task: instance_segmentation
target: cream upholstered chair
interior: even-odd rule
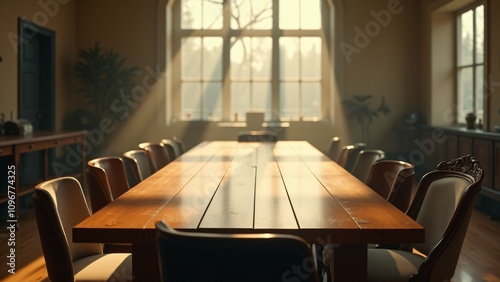
[[[360,151],[352,168],[351,173],[362,182],[366,182],[371,167],[374,162],[385,157],[385,152],[381,150],[365,150]]]
[[[177,231],[171,228],[163,221],[158,221],[156,225],[157,233],[157,248],[160,265],[160,275],[163,281],[257,281],[261,282],[272,281],[319,281],[314,264],[314,258],[306,242],[300,237],[289,235],[267,234],[212,234]]]
[[[151,162],[152,173],[159,170],[163,167],[170,163],[174,159],[172,159],[168,150],[163,143],[159,142],[155,143],[156,142],[145,142],[139,144],[139,148],[145,150]]]
[[[341,139],[338,137],[333,137],[331,140],[329,150],[327,155],[331,160],[336,161],[338,160],[339,154],[341,147]]]
[[[122,158],[124,162],[126,169],[128,172],[128,177],[131,188],[152,174],[151,163],[150,159],[145,150],[138,149],[136,150],[131,150],[124,152]]]
[[[368,249],[368,281],[434,281],[439,282],[452,280],[470,219],[475,198],[480,189],[483,176],[483,171],[477,161],[469,155],[451,161],[439,163],[436,171],[430,172],[423,176],[419,184],[414,198],[407,213],[425,228],[425,243],[418,244],[404,245],[397,249]]]
[[[72,227],[91,215],[89,210],[82,189],[78,180],[72,177],[62,177],[43,182],[37,185],[33,196],[36,219],[47,270],[50,280],[54,282],[81,281],[132,281],[132,258],[130,253],[124,253],[104,254],[100,243],[73,243],[72,234]]]

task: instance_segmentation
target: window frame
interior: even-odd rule
[[[487,70],[487,27],[486,23],[487,7],[486,1],[481,0],[470,4],[456,11],[455,18],[456,31],[455,50],[455,88],[455,124],[465,124],[465,117],[470,111],[460,114],[461,110],[458,108],[461,106],[459,102],[460,98],[460,86],[461,82],[460,77],[460,72],[467,69],[472,69],[472,110],[477,117],[476,123],[479,119],[484,123],[487,117],[488,102],[487,95],[488,97],[487,88],[485,86]],[[473,11],[473,38],[472,63],[468,64],[460,64],[459,59],[461,52],[461,17],[465,12]],[[477,63],[477,57],[476,59],[477,49],[476,20],[476,8],[482,5],[484,10],[483,15],[483,58],[481,63]],[[477,97],[478,83],[482,84],[482,93],[483,97],[482,114],[478,113]],[[477,81],[477,67],[482,67],[483,73],[482,81]]]
[[[174,1],[172,8],[171,26],[172,26],[171,40],[166,48],[171,48],[170,59],[172,68],[170,73],[171,77],[170,115],[173,120],[187,120],[182,117],[181,90],[182,81],[181,76],[182,56],[180,56],[182,45],[182,38],[187,36],[204,37],[223,37],[222,64],[222,120],[212,120],[228,122],[241,121],[244,117],[237,121],[231,113],[231,95],[230,90],[231,86],[230,69],[230,40],[234,37],[270,37],[273,43],[272,54],[271,98],[272,102],[271,117],[265,121],[301,121],[302,117],[298,116],[291,119],[280,118],[280,95],[279,86],[281,82],[279,71],[279,39],[285,37],[317,37],[321,38],[321,84],[321,92],[320,96],[321,102],[319,117],[315,120],[329,119],[331,84],[330,79],[333,71],[330,66],[331,49],[331,34],[330,29],[332,25],[330,17],[331,6],[324,0],[320,0],[322,19],[322,28],[318,30],[285,30],[279,29],[279,14],[279,0],[273,0],[273,27],[277,27],[270,30],[247,29],[243,30],[232,30],[230,25],[231,11],[229,7],[230,0],[224,0],[224,16],[222,29],[216,30],[203,30],[181,29],[181,1]],[[210,121],[203,118],[201,113],[201,120]]]

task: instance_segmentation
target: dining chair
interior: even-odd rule
[[[406,212],[410,203],[414,184],[414,165],[406,162],[395,160],[379,159],[372,164],[366,182],[367,186],[376,192],[396,207],[403,212]],[[335,245],[329,244],[323,246],[322,256],[320,266],[328,268],[331,262],[334,251]],[[381,245],[373,243],[374,244],[368,244],[368,248],[374,248]],[[328,269],[325,269],[326,276],[329,276]]]
[[[338,137],[336,136],[332,138],[330,144],[328,154],[327,154],[330,159],[335,161],[338,160],[339,154],[341,147],[341,139]]]
[[[276,133],[271,131],[263,130],[254,130],[252,131],[243,131],[238,133],[237,140],[239,142],[276,142],[278,141],[278,137]]]
[[[132,281],[132,258],[130,253],[122,253],[104,254],[100,243],[73,243],[72,228],[91,215],[88,208],[82,188],[78,180],[72,177],[61,177],[39,183],[34,189],[33,200],[36,219],[47,272],[50,280],[54,282],[79,281]]]
[[[186,148],[184,143],[183,140],[175,136],[173,136],[171,140],[177,144],[179,148],[180,152],[180,154],[184,154],[186,152]]]
[[[151,169],[151,162],[145,150],[139,149],[131,150],[124,152],[122,158],[124,162],[126,168],[130,186],[132,187],[139,183],[152,174]]]
[[[123,159],[116,157],[102,157],[88,161],[87,166],[87,173],[89,197],[90,197],[92,214],[96,212],[113,201],[124,193],[128,191],[130,188]],[[105,253],[126,252],[131,252],[131,244],[111,243],[107,243],[103,245]]]
[[[104,191],[110,191],[111,195],[110,196],[111,201],[117,198],[130,189],[130,186],[128,182],[126,171],[124,163],[122,159],[118,157],[102,157],[88,161],[87,166],[87,170],[91,175],[95,177],[95,181],[102,187],[104,187],[99,190]]]
[[[90,207],[93,214],[108,204],[113,200],[109,186],[101,183],[108,180],[104,179],[104,180],[101,179],[106,177],[102,172],[97,169],[94,172],[94,169],[89,169],[87,164],[87,183],[89,195],[90,203]]]
[[[145,142],[139,144],[139,148],[145,150],[151,162],[152,173],[157,171],[168,164],[172,161],[170,154],[168,150],[163,143],[159,142]]]
[[[338,164],[348,171],[350,171],[359,151],[360,151],[366,148],[366,144],[362,143],[356,143],[349,145],[343,146],[340,150],[338,157],[336,161]]]
[[[403,192],[402,188],[406,187],[410,189],[410,197],[413,183],[406,183],[408,178],[414,171],[414,165],[407,162],[396,160],[381,159],[374,162],[371,167],[365,182],[367,185],[385,199],[394,198],[397,193]],[[403,183],[411,185],[410,186],[398,187]],[[408,198],[408,206],[409,202],[410,198]],[[392,192],[393,196],[390,196]],[[405,212],[408,207],[406,207]]]
[[[181,149],[179,145],[180,144],[176,142],[171,139],[163,139],[162,138],[161,143],[167,147],[167,150],[169,150],[169,155],[173,157],[172,159],[174,159],[180,156],[181,154]]]
[[[347,171],[352,172],[352,170],[359,154],[362,151],[366,149],[366,144],[364,143],[357,143],[353,144],[354,148],[349,153],[346,163],[344,167]]]
[[[365,150],[360,151],[353,165],[351,173],[357,178],[361,181],[365,183],[371,167],[374,162],[385,157],[385,152],[381,150]]]
[[[265,234],[214,234],[177,231],[170,227],[163,221],[158,221],[156,225],[157,233],[157,249],[160,266],[160,275],[163,281],[297,281],[319,281],[315,268],[313,255],[307,244],[302,238],[291,235]]]
[[[391,191],[387,199],[388,201],[401,211],[406,213],[411,202],[413,192],[415,173],[412,167],[411,169],[407,170],[402,170],[398,175],[391,189]]]
[[[468,155],[446,162],[442,162],[437,166],[437,170],[425,174],[420,181],[415,195],[407,214],[414,219],[425,228],[425,242],[418,244],[405,244],[397,249],[368,249],[368,281],[450,281],[453,277],[471,216],[474,201],[481,188],[482,179],[484,175],[479,163],[472,156]]]

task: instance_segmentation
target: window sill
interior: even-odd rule
[[[262,122],[262,127],[267,128],[286,128],[290,126],[290,123],[288,122],[264,122],[263,124]],[[247,123],[245,122],[218,122],[217,125],[219,127],[240,127],[242,128],[247,127]]]

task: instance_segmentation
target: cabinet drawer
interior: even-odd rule
[[[55,141],[43,141],[39,142],[33,142],[19,145],[19,151],[20,153],[24,153],[33,151],[42,150],[50,148],[53,148],[55,144]]]
[[[481,165],[484,171],[484,177],[481,185],[491,188],[493,187],[493,176],[494,178],[493,169],[493,150],[494,142],[490,140],[478,139],[474,139],[474,155]]]
[[[78,136],[76,137],[71,137],[63,138],[55,140],[44,141],[34,142],[23,144],[22,143],[19,147],[20,153],[22,153],[40,150],[48,149],[53,148],[59,146],[63,146],[76,143],[80,143],[84,140],[82,136]]]
[[[4,146],[6,147],[1,147],[0,150],[0,157],[12,155],[13,154],[13,150],[12,146]]]

